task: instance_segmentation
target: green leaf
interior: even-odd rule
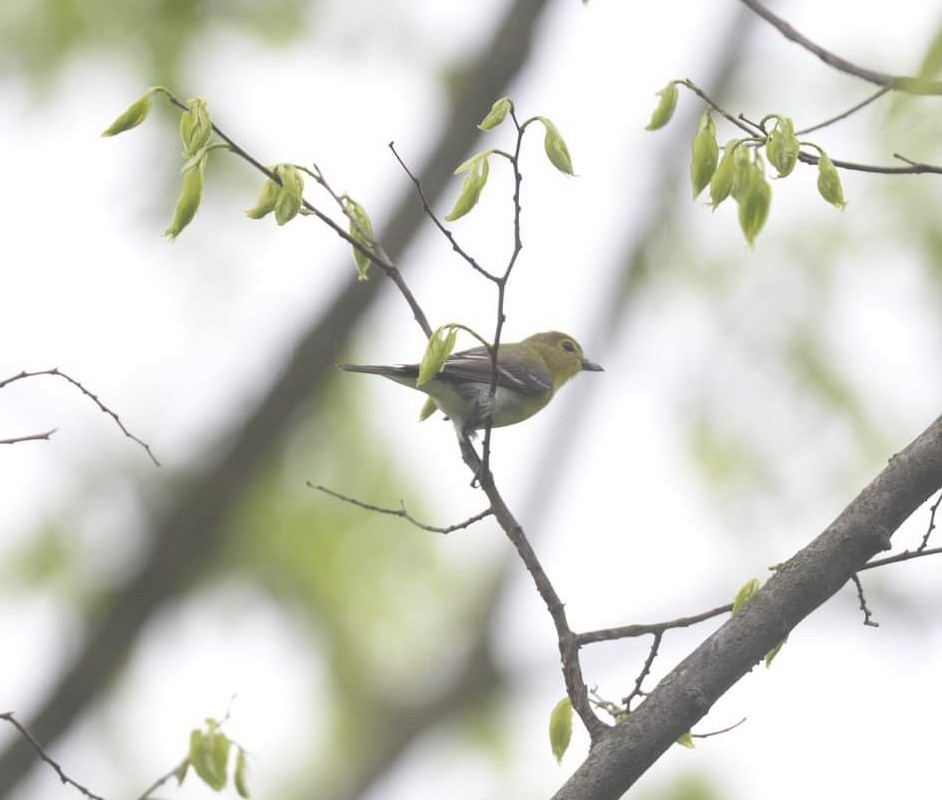
[[[448,221],[455,221],[472,210],[479,200],[481,192],[486,184],[489,173],[488,157],[490,150],[473,158],[463,164],[456,170],[456,174],[460,171],[468,171],[463,181],[461,191],[452,210],[444,219]]]
[[[274,211],[276,222],[279,226],[284,225],[296,216],[302,207],[304,182],[299,170],[292,164],[280,164],[275,167],[275,172],[282,182],[282,186],[275,202]]]
[[[692,155],[690,169],[690,173],[693,190],[693,198],[696,199],[702,191],[710,182],[717,167],[719,156],[719,150],[716,138],[715,125],[710,112],[705,112],[702,116],[697,132],[692,143]]]
[[[743,144],[734,150],[733,179],[733,183],[731,191],[731,196],[738,202],[752,177],[754,166],[752,161],[751,150],[747,145]]]
[[[274,210],[276,202],[282,187],[277,183],[271,179],[267,179],[260,192],[255,206],[251,209],[245,212],[248,217],[252,219],[262,219]]]
[[[452,325],[444,325],[435,330],[429,340],[419,368],[419,372],[416,382],[417,389],[435,377],[441,370],[453,350],[456,343],[458,329]]]
[[[772,662],[787,642],[787,637],[786,637],[768,652],[764,657],[764,661],[766,668],[770,667]]]
[[[246,781],[247,765],[247,761],[245,752],[243,748],[238,748],[234,774],[234,785],[239,796],[247,800],[250,796]]]
[[[659,129],[666,125],[671,119],[675,111],[678,98],[678,90],[675,81],[671,81],[663,89],[656,93],[660,100],[652,115],[649,123],[645,129],[651,131]]]
[[[438,410],[438,406],[431,397],[427,397],[418,417],[420,422],[425,420],[428,418]]]
[[[771,187],[765,177],[760,156],[756,156],[756,162],[753,166],[745,187],[739,199],[738,215],[740,226],[750,246],[753,245],[756,237],[766,222],[769,213],[771,200]]]
[[[152,95],[159,90],[155,87],[149,89],[120,115],[102,132],[101,137],[111,137],[134,128],[141,124],[150,112]]]
[[[568,148],[559,131],[551,121],[544,117],[537,117],[545,127],[544,148],[547,156],[552,164],[560,171],[570,176],[574,175],[572,163]]]
[[[557,703],[551,713],[549,727],[549,734],[552,752],[559,764],[571,741],[573,709],[570,698],[566,697]]]
[[[197,97],[187,101],[188,109],[182,114],[180,122],[180,134],[184,147],[184,154],[190,156],[196,153],[206,145],[212,134],[212,124],[205,99]]]
[[[374,245],[372,224],[367,212],[360,204],[347,195],[343,199],[344,207],[350,221],[349,232],[353,239],[371,252]],[[357,248],[353,246],[353,254],[358,273],[358,280],[363,281],[368,280],[368,268],[372,262],[370,258]]]
[[[227,766],[230,743],[229,738],[219,730],[214,720],[208,720],[205,733],[199,729],[191,730],[189,760],[198,776],[208,785],[218,792],[225,787],[227,780]]]
[[[184,758],[174,771],[173,775],[176,779],[179,787],[184,781],[190,766],[190,762],[189,758]]]
[[[495,101],[487,115],[477,127],[482,131],[490,131],[498,127],[504,120],[513,107],[512,101],[507,97],[503,97]]]
[[[754,578],[743,584],[737,592],[733,601],[732,614],[736,614],[745,604],[760,588],[760,582]]]
[[[776,124],[766,143],[766,153],[769,161],[776,169],[779,177],[784,177],[790,174],[797,163],[800,146],[799,142],[795,134],[793,121],[789,118],[777,118]]]
[[[732,140],[725,146],[723,155],[709,183],[711,204],[714,209],[727,198],[732,190],[734,181],[736,153],[741,140]]]
[[[691,732],[683,733],[676,741],[676,745],[677,744],[689,749],[694,749],[695,745]]]
[[[846,206],[841,180],[837,170],[829,156],[821,149],[818,167],[819,171],[817,182],[818,191],[825,200],[841,210]]]
[[[204,185],[206,157],[204,156],[190,169],[183,173],[183,186],[176,205],[173,218],[169,227],[164,233],[172,241],[193,221],[201,203]]]

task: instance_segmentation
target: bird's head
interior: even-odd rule
[[[604,371],[601,366],[585,358],[582,348],[576,340],[567,334],[556,331],[550,331],[534,334],[522,342],[534,348],[540,355],[550,373],[557,388],[581,371]]]

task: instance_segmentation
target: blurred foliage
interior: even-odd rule
[[[714,781],[705,775],[693,772],[687,772],[674,778],[665,786],[663,785],[653,792],[642,792],[639,796],[639,800],[644,800],[648,798],[660,800],[722,800],[727,795],[718,789]]]
[[[209,35],[226,27],[274,44],[286,43],[307,33],[317,0],[227,0],[220,2],[205,0],[5,0],[0,6],[0,74],[47,82],[69,63],[70,57],[87,52],[122,58],[146,76],[148,84],[180,85],[190,57],[197,54]]]

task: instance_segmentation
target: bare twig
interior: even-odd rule
[[[5,720],[15,727],[21,735],[32,747],[40,759],[51,767],[63,784],[70,785],[76,789],[83,795],[91,800],[105,800],[101,796],[93,792],[67,775],[58,763],[47,754],[43,747],[15,717],[14,712],[0,713],[0,719]]]
[[[845,111],[828,119],[816,124],[802,129],[795,132],[796,136],[803,136],[829,126],[845,119],[856,113],[885,95],[893,89],[888,86],[883,86],[863,100]]]
[[[752,11],[775,27],[784,37],[802,47],[836,70],[856,77],[879,86],[906,93],[920,95],[942,95],[942,82],[912,77],[896,76],[862,67],[847,60],[818,45],[800,33],[786,21],[776,15],[757,0],[740,0]]]
[[[395,144],[391,141],[388,146],[394,156],[413,184],[421,202],[425,213],[432,222],[449,242],[456,253],[471,267],[489,281],[495,282],[499,279],[488,271],[458,243],[452,232],[448,229],[432,210],[419,180],[405,163],[395,148]]]
[[[663,631],[658,631],[653,634],[653,640],[647,657],[640,672],[635,680],[635,684],[631,692],[621,701],[627,713],[630,712],[632,702],[635,698],[640,697],[644,694],[642,687],[644,681],[650,673],[655,659],[658,653],[663,636]]]
[[[695,733],[691,732],[691,737],[694,738],[704,739],[728,733],[746,722],[746,718],[744,717],[733,724],[722,729],[705,733]]]
[[[606,641],[638,637],[649,634],[659,634],[671,629],[687,627],[730,612],[732,608],[732,603],[697,614],[657,623],[627,625],[595,630],[576,634],[577,641],[580,646],[592,643]]]
[[[863,625],[871,627],[879,627],[879,623],[873,621],[871,612],[867,604],[862,584],[857,573],[851,575],[851,579],[855,586],[859,603],[859,607],[864,615]]]
[[[307,481],[307,486],[347,503],[354,505],[363,509],[383,514],[402,518],[419,528],[427,531],[447,534],[459,530],[465,529],[493,514],[493,511],[489,508],[459,523],[447,526],[434,526],[420,521],[415,518],[407,511],[403,501],[398,509],[378,506],[341,493],[324,486]]]
[[[912,550],[907,550],[895,555],[872,560],[863,565],[858,571],[862,571],[885,566],[889,564],[898,563],[918,558],[942,554],[942,546],[935,548],[931,548]]]
[[[0,440],[0,445],[8,445],[15,444],[27,441],[44,440],[48,440],[55,433],[57,429],[52,429],[42,433],[24,435]]]
[[[935,520],[937,512],[942,502],[942,492],[936,500],[930,507],[930,515],[928,527],[917,550],[917,552],[925,551],[928,546],[929,539],[936,526]]]
[[[100,410],[112,418],[124,435],[142,447],[155,465],[160,466],[160,463],[154,455],[149,445],[131,433],[125,426],[117,414],[103,403],[97,396],[85,387],[82,383],[56,368],[31,372],[23,371],[6,379],[0,381],[0,389],[19,380],[45,375],[60,377],[75,387],[83,394],[95,403]],[[48,438],[54,431],[48,433],[35,438]]]
[[[183,764],[187,762],[185,758],[181,763],[158,778],[136,799],[139,800],[148,800],[155,791],[177,775]]]

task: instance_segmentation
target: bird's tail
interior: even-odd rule
[[[387,378],[391,380],[409,385],[413,387],[418,376],[418,365],[399,365],[395,366],[373,365],[339,364],[336,366],[344,371],[379,375]]]

